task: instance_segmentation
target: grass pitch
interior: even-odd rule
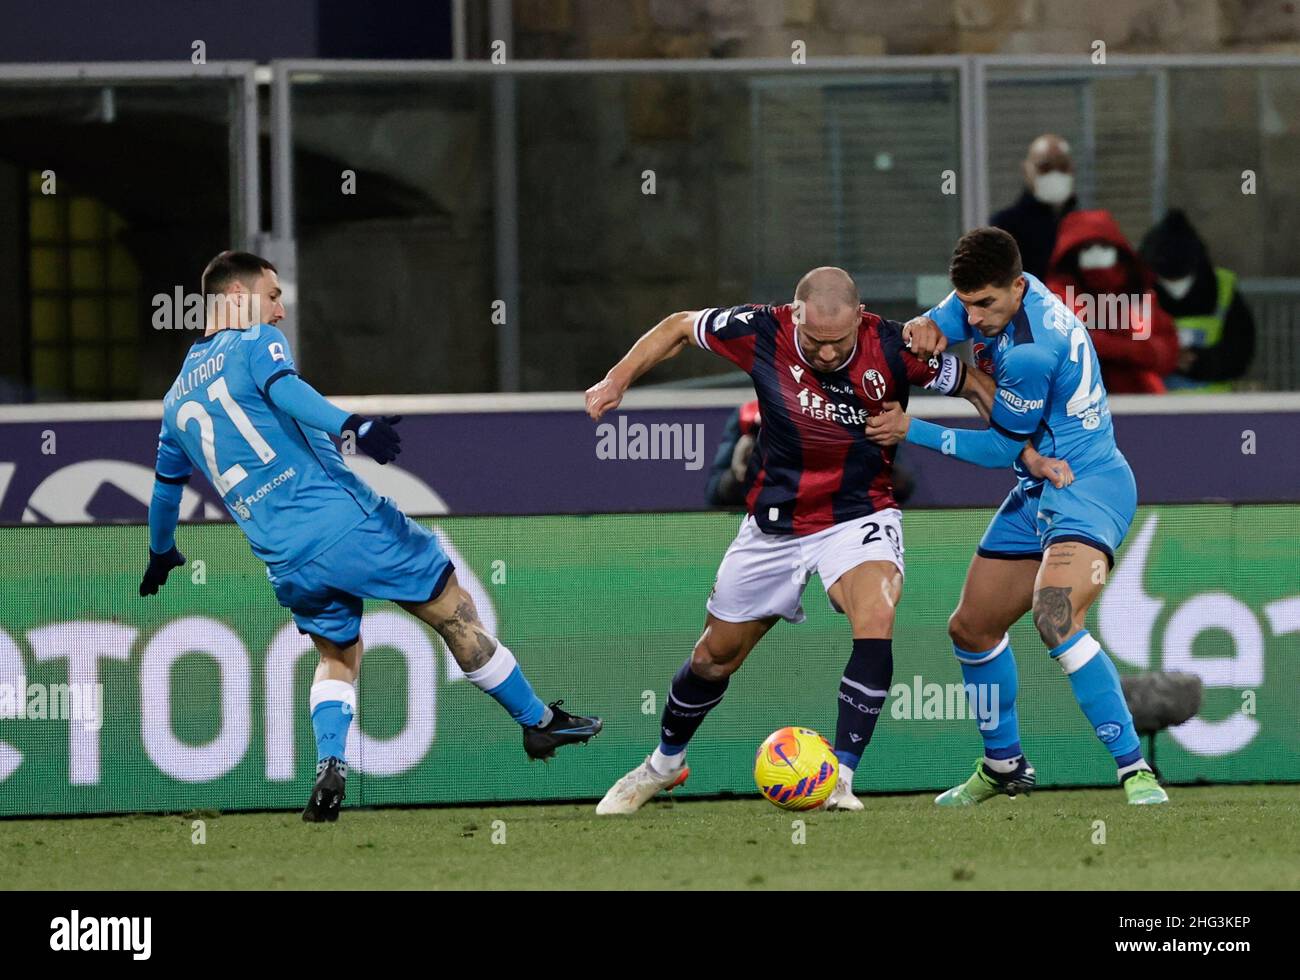
[[[9,889],[590,889],[1300,889],[1300,786],[1172,787],[1169,806],[1128,807],[1119,789],[1040,792],[1014,800],[999,798],[973,809],[940,810],[927,795],[864,797],[865,813],[788,814],[759,799],[655,802],[632,818],[596,818],[592,804],[346,811],[335,825],[305,825],[296,813],[154,815],[0,821],[0,882]],[[194,820],[203,820],[206,843],[198,843]]]

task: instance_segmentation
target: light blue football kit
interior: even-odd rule
[[[196,465],[205,473],[249,541],[254,554],[265,563],[279,602],[291,611],[299,629],[347,647],[359,636],[363,597],[423,602],[439,594],[454,569],[433,535],[409,519],[350,470],[323,428],[338,433],[348,415],[319,398],[318,427],[303,424],[286,410],[306,383],[299,379],[286,338],[275,326],[262,324],[247,330],[223,330],[195,343],[165,399],[156,470],[160,482],[184,481]],[[171,548],[171,541],[153,541],[156,553]]]
[[[1101,379],[1098,359],[1085,327],[1037,278],[1025,273],[1027,286],[1020,309],[1002,333],[989,339],[968,325],[964,308],[954,293],[926,313],[952,342],[974,339],[977,360],[991,362],[997,387],[990,420],[991,432],[1005,437],[990,448],[1010,457],[994,456],[992,466],[1011,462],[1019,479],[990,524],[978,549],[986,557],[1032,558],[1053,542],[1082,541],[1112,557],[1127,531],[1136,509],[1136,487],[1129,465],[1116,444],[1107,396]],[[1029,475],[1019,458],[1020,447],[1027,439],[1041,454],[1066,460],[1076,477],[1063,491]],[[958,441],[969,430],[953,430]]]
[[[263,323],[246,330],[224,329],[194,343],[164,402],[150,515],[150,550],[158,556],[172,551],[183,486],[196,466],[205,474],[263,563],[280,604],[290,610],[299,629],[347,649],[359,640],[364,598],[423,603],[441,595],[455,569],[434,535],[405,516],[392,500],[381,497],[351,470],[327,434],[340,435],[350,417],[298,377],[287,339],[275,326]],[[496,700],[523,727],[545,724],[551,713],[534,692],[510,650],[500,642],[486,664],[465,677]],[[356,706],[354,685],[345,680],[315,680],[309,700],[319,759],[342,758]],[[356,433],[364,437],[367,422]]]
[[[952,342],[973,340],[977,364],[991,367],[997,386],[988,430],[949,429],[912,418],[906,440],[984,466],[1013,465],[1018,481],[989,524],[977,550],[982,557],[1007,560],[1038,559],[1051,544],[1076,540],[1104,552],[1111,562],[1134,517],[1138,498],[1133,473],[1115,441],[1111,416],[1096,354],[1085,327],[1041,281],[1025,273],[1026,288],[1020,308],[1000,334],[987,338],[970,325],[955,291],[926,313]],[[1069,677],[1075,696],[1097,735],[1116,760],[1121,776],[1142,762],[1139,743],[1114,665],[1085,628],[1049,652]],[[1009,641],[986,651],[954,649],[968,684],[997,686],[1000,723],[983,733],[987,759],[1015,759],[1021,755],[1015,701],[1018,679]],[[1040,453],[1068,461],[1075,479],[1061,490],[1030,475],[1018,457],[1026,440]]]

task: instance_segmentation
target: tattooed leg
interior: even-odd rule
[[[1083,627],[1087,611],[1104,585],[1107,562],[1104,553],[1081,542],[1064,542],[1051,545],[1045,553],[1036,578],[1032,609],[1034,624],[1048,649],[1054,649]]]
[[[454,572],[442,592],[427,603],[399,603],[407,610],[434,628],[444,640],[467,679],[501,704],[517,722],[526,727],[548,724],[552,714],[533,691],[511,651],[488,632],[480,620],[471,597],[459,585]]]
[[[497,641],[486,630],[479,619],[472,599],[461,589],[453,611],[443,619],[431,623],[445,641],[461,669],[467,673],[484,667],[498,647]]]
[[[1076,631],[1074,625],[1074,616],[1070,598],[1071,587],[1043,587],[1035,591],[1033,606],[1033,619],[1043,641],[1050,648],[1055,648]]]
[[[1104,553],[1082,542],[1062,542],[1048,547],[1036,578],[1033,605],[1033,620],[1053,659],[1067,676],[1077,703],[1101,742],[1113,756],[1121,781],[1147,768],[1117,672],[1111,660],[1085,626],[1087,610],[1103,588],[1109,564]]]

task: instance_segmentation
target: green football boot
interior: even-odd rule
[[[1012,798],[1021,792],[1027,794],[1034,788],[1036,781],[1035,770],[1023,756],[1018,767],[1013,773],[999,774],[986,768],[982,759],[977,760],[974,774],[963,783],[946,791],[935,798],[936,805],[951,807],[976,805],[1002,793]]]
[[[1166,792],[1159,784],[1153,772],[1145,769],[1135,771],[1122,781],[1129,805],[1149,805],[1167,803],[1169,798]]]

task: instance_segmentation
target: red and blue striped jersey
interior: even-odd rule
[[[752,378],[759,401],[762,425],[748,475],[752,483],[746,502],[750,514],[765,533],[805,535],[897,505],[893,494],[892,467],[895,449],[877,446],[865,436],[866,418],[882,412],[885,401],[899,401],[905,409],[911,384],[933,386],[940,372],[938,365],[921,361],[906,350],[900,324],[863,312],[855,348],[841,369],[826,373],[811,367],[798,347],[792,306],[744,305],[700,310],[694,321],[694,343],[736,364]]]

